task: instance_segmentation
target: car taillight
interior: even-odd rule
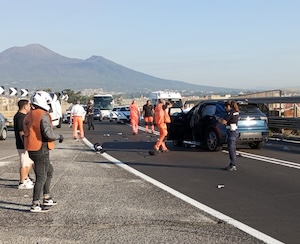
[[[267,116],[261,116],[260,118],[261,120],[265,120],[266,122],[267,123],[268,123],[268,119]]]

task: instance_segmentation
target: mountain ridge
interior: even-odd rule
[[[9,85],[17,85],[21,88],[34,89],[52,88],[52,90],[60,90],[67,89],[78,90],[94,88],[94,89],[101,88],[105,91],[124,92],[145,92],[153,90],[162,90],[169,89],[173,90],[210,91],[231,91],[237,89],[197,85],[181,81],[163,79],[140,72],[131,69],[116,63],[101,56],[93,55],[87,59],[69,58],[61,55],[39,44],[30,44],[23,47],[11,47],[0,53],[0,66],[1,82],[5,82]]]

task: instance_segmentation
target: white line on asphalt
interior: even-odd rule
[[[300,164],[298,163],[282,160],[274,158],[267,157],[259,155],[257,155],[240,151],[237,151],[237,155],[241,155],[240,156],[256,160],[267,162],[273,164],[289,167],[297,169],[300,169]],[[228,151],[224,150],[222,152],[228,153]]]
[[[1,158],[0,157],[0,161],[3,160],[13,157],[18,156],[18,154],[15,154],[13,155],[8,156]]]
[[[11,163],[11,161],[3,161],[5,162],[0,162],[0,167],[4,166]]]
[[[300,141],[290,140],[278,138],[268,138],[268,140],[278,141],[281,142],[281,141],[291,143],[300,144]]]
[[[283,244],[278,240],[273,238],[257,230],[234,219],[226,215],[195,200],[183,194],[164,184],[140,172],[106,153],[100,154],[106,159],[122,168],[127,171],[135,175],[156,186],[162,189],[180,199],[211,215],[218,219],[223,221],[241,230],[258,239],[263,241],[268,244]],[[85,138],[83,138],[83,142],[94,151],[94,145],[89,141]]]

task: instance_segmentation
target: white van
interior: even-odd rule
[[[61,128],[62,120],[62,109],[61,104],[56,94],[52,92],[49,92],[49,96],[50,95],[52,99],[50,111],[49,110],[52,120],[52,125],[58,127],[56,128]]]
[[[180,112],[183,107],[182,98],[180,93],[176,92],[175,92],[155,91],[150,93],[149,99],[154,106],[155,106],[158,104],[158,100],[161,99],[163,99],[170,102],[172,104],[172,108],[170,110],[170,114],[172,114],[176,112]]]

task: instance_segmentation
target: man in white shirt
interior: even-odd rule
[[[80,136],[81,139],[84,138],[83,122],[83,118],[84,118],[86,112],[83,107],[84,106],[80,105],[80,100],[78,100],[76,105],[73,106],[71,110],[71,115],[70,115],[73,121],[73,135],[74,139],[77,139],[77,130],[79,126]]]

